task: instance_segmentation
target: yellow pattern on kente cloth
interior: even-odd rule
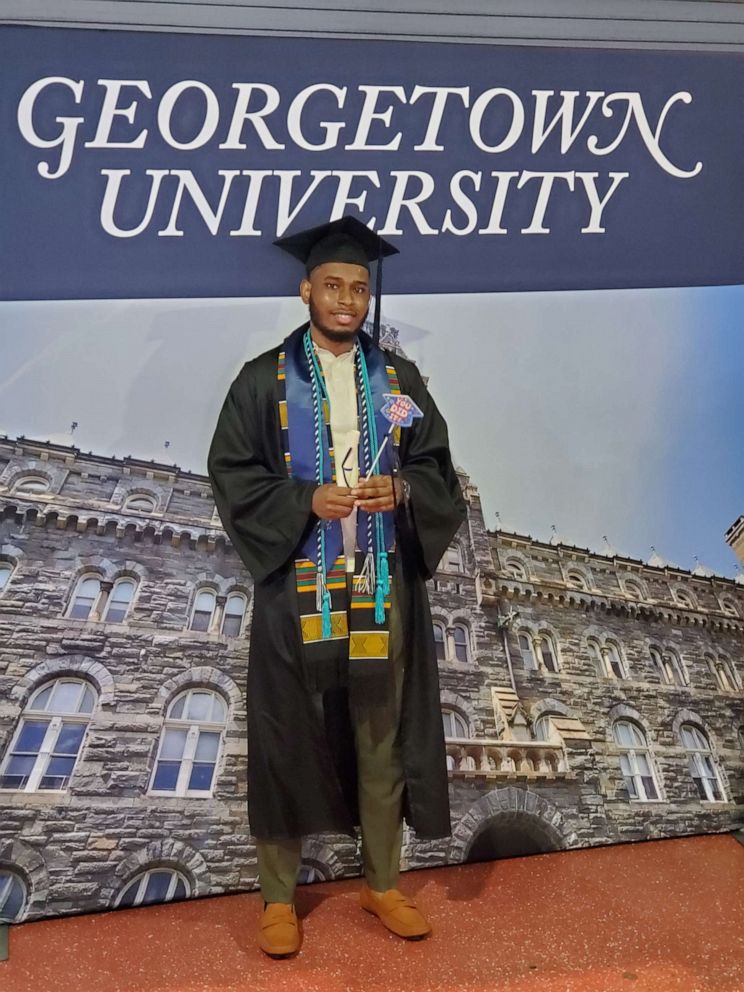
[[[355,631],[350,634],[350,642],[349,655],[350,659],[379,658],[388,658],[388,639],[389,635],[387,631]]]
[[[311,614],[300,617],[303,642],[310,643],[323,640],[322,633],[322,614]],[[331,638],[325,640],[344,638],[348,636],[348,619],[345,611],[331,612]]]
[[[280,424],[282,429],[288,429],[288,421],[287,404],[286,400],[280,400],[279,402]]]

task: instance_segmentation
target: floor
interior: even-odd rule
[[[603,847],[405,873],[400,888],[416,897],[435,928],[432,937],[416,943],[398,939],[357,905],[358,880],[310,885],[298,889],[297,907],[304,920],[304,946],[295,959],[271,960],[256,947],[254,933],[262,903],[258,893],[227,895],[174,904],[89,914],[10,926],[9,959],[0,963],[0,990],[10,992],[290,992],[526,992],[744,992],[744,847],[731,835],[724,834]]]

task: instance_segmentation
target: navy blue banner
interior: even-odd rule
[[[2,160],[0,247],[0,299],[262,296],[294,294],[300,275],[297,265],[270,244],[279,235],[353,212],[401,249],[385,268],[390,293],[443,293],[725,284],[744,282],[744,66],[740,55],[493,47],[467,45],[205,36],[0,27]]]

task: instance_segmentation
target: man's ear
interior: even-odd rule
[[[311,292],[311,283],[306,277],[300,282],[299,294],[305,306],[309,303]]]

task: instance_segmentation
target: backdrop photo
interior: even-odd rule
[[[255,845],[246,811],[245,690],[253,586],[215,511],[206,470],[207,451],[225,393],[244,362],[278,343],[307,318],[296,292],[301,272],[272,242],[287,232],[353,213],[401,250],[386,263],[381,343],[415,361],[444,417],[469,513],[429,586],[449,773],[452,837],[426,842],[406,828],[402,867],[409,869],[664,837],[732,831],[741,825],[744,790],[744,573],[724,536],[741,514],[742,332],[741,133],[742,65],[738,55],[468,46],[467,59],[457,45],[0,28],[4,151],[0,233],[0,920],[15,922],[257,888]],[[359,875],[359,840],[326,834],[304,838],[302,882]]]

